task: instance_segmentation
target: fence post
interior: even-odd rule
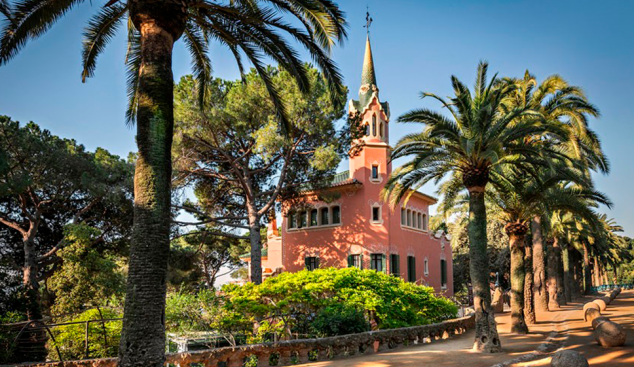
[[[85,322],[85,357],[83,358],[88,359],[89,357],[89,326],[90,320]]]

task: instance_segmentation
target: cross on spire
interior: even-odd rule
[[[369,35],[371,23],[374,21],[370,15],[368,6],[366,6],[366,25],[363,27],[366,28],[367,35]]]

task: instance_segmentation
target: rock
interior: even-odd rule
[[[569,350],[563,350],[554,354],[551,361],[551,367],[589,367],[589,365],[585,357],[584,357],[579,353],[575,351]]]
[[[592,328],[595,329],[602,323],[610,320],[609,318],[604,316],[599,316],[601,317],[597,317],[591,320],[592,322]]]
[[[592,301],[592,302],[600,306],[600,311],[604,311],[607,307],[607,303],[602,299],[596,299]]]
[[[594,332],[595,339],[598,343],[604,347],[616,347],[624,345],[626,340],[626,334],[624,328],[620,325],[614,322],[610,321],[605,321],[598,325]]]
[[[592,321],[597,318],[602,316],[599,310],[593,308],[589,308],[585,310],[584,317],[584,321]]]
[[[591,309],[595,309],[598,311],[600,311],[600,306],[597,304],[593,302],[589,302],[585,304],[584,303],[583,310],[585,315],[586,310]]]

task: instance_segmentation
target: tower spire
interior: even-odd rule
[[[372,17],[370,15],[368,7],[366,5],[366,23],[365,27],[367,32],[366,45],[364,59],[362,71],[362,78],[361,85],[362,87],[366,85],[369,87],[373,85],[376,86],[376,78],[374,70],[374,66],[369,35],[370,37],[370,27],[373,21]]]
[[[366,85],[371,86],[373,85],[376,86],[376,78],[375,73],[372,53],[370,41],[368,33],[366,41],[365,53],[364,58],[362,70],[362,76],[361,85],[364,86]]]

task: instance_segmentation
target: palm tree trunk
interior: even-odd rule
[[[134,220],[122,333],[119,355],[119,367],[162,367],[165,360],[165,305],[167,262],[170,245],[169,239],[171,214],[171,152],[173,129],[173,91],[172,52],[174,43],[183,32],[186,18],[183,8],[171,1],[138,0],[128,3],[131,18],[141,37],[141,63],[139,73],[137,117],[136,115],[138,153],[134,183]]]
[[[565,298],[567,302],[572,302],[572,291],[573,285],[571,269],[570,257],[570,253],[568,244],[564,244],[562,247],[562,254],[563,266],[564,292]]]
[[[556,276],[557,280],[556,284],[557,288],[556,297],[557,295],[557,300],[560,306],[567,304],[565,296],[565,290],[563,270],[562,251],[561,247],[560,242],[556,240],[553,244],[553,249],[555,250],[556,260]]]
[[[524,295],[524,315],[526,324],[531,325],[536,323],[535,307],[533,295],[533,264],[532,249],[530,245],[533,241],[526,241],[526,236],[524,236],[525,250],[524,264],[525,270]]]
[[[557,287],[558,289],[557,280],[558,264],[556,250],[557,252],[558,247],[557,245],[557,249],[554,244],[558,241],[555,237],[554,241],[548,241],[547,244],[549,245],[548,250],[547,261],[548,271],[547,278],[548,304],[548,308],[551,312],[560,308],[559,301],[557,295]]]
[[[535,216],[532,221],[531,225],[533,258],[533,291],[536,309],[540,311],[548,311],[548,295],[546,289],[546,279],[544,255],[543,238],[541,222],[541,216]]]
[[[583,293],[583,272],[582,259],[581,254],[577,251],[573,251],[575,261],[573,262],[574,270],[574,277],[575,277],[573,290],[574,292],[574,298],[580,298]]]
[[[474,299],[474,306],[476,313],[476,325],[474,349],[478,351],[489,352],[501,352],[502,350],[493,311],[491,307],[491,293],[489,285],[489,266],[487,253],[486,210],[484,196],[484,187],[475,189],[469,187],[469,217],[468,230],[469,240],[470,274],[473,289]]]
[[[524,234],[514,228],[506,230],[509,236],[510,256],[511,304],[511,332],[520,334],[524,334],[528,333],[528,328],[525,321],[524,314],[524,287],[525,277],[524,258],[525,254],[524,245]],[[505,225],[508,229],[509,224]]]
[[[583,245],[584,254],[583,252],[583,264],[584,286],[584,294],[591,294],[592,284],[589,254],[588,244],[584,240]]]
[[[601,285],[600,269],[598,257],[595,256],[593,259],[593,276],[595,288]]]

